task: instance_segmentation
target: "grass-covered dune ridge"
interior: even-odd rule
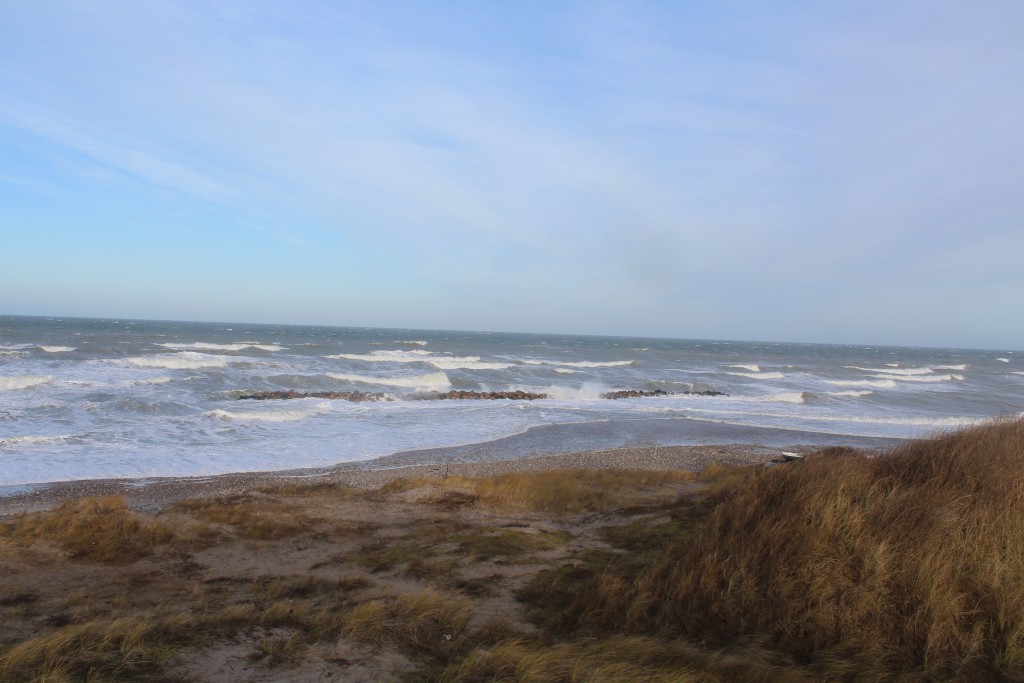
[[[855,453],[812,456],[799,465],[752,472],[750,482],[725,492],[692,542],[671,545],[629,586],[606,577],[577,602],[577,617],[581,630],[643,633],[666,638],[681,637],[712,649],[745,643],[777,653],[790,662],[834,677],[917,673],[930,678],[1019,678],[1024,675],[1024,420],[1015,419],[913,442],[882,458],[863,458]]]
[[[333,483],[278,480],[240,492],[172,502],[155,514],[140,511],[121,498],[89,498],[0,521],[0,681],[272,681],[349,680],[582,682],[1024,680],[1024,419],[1017,418],[921,440],[882,455],[828,448],[797,462],[762,467],[713,461],[698,473],[658,466],[657,447],[644,447],[645,469],[559,469],[480,476],[420,476],[360,489]]]

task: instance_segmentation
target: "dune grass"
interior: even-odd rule
[[[605,469],[564,469],[541,472],[514,473],[488,477],[470,477],[426,478],[395,480],[381,489],[386,493],[406,490],[417,487],[433,486],[448,490],[460,490],[469,495],[460,501],[464,503],[478,502],[508,510],[528,510],[550,512],[582,512],[610,510],[629,504],[641,489],[650,489],[695,479],[695,475],[687,471]],[[677,494],[665,492],[665,499],[670,500]],[[444,503],[449,497],[441,496],[435,501]]]
[[[23,542],[45,541],[55,543],[63,547],[68,558],[95,562],[118,563],[132,562],[151,553],[157,547],[175,541],[175,533],[166,523],[155,520],[145,520],[128,508],[123,498],[119,496],[99,498],[88,498],[77,501],[67,501],[48,512],[20,515],[2,528],[3,533]]]
[[[714,648],[754,641],[788,658],[795,665],[832,677],[872,678],[902,675],[932,679],[1017,679],[1024,675],[1024,419],[1004,421],[909,444],[884,457],[872,459],[849,454],[809,457],[797,465],[761,470],[747,484],[725,491],[694,539],[673,544],[653,559],[647,571],[632,579],[610,573],[595,578],[574,607],[576,626],[594,634],[622,632],[684,638]]]

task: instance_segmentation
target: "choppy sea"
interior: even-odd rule
[[[551,434],[550,447],[620,445],[637,438],[667,445],[751,440],[768,442],[773,434],[786,434],[781,442],[834,443],[911,438],[1024,411],[1024,352],[1000,351],[325,327],[29,317],[0,317],[0,486],[90,478],[178,476],[317,467],[410,451],[494,443],[528,433],[534,450]],[[368,402],[308,398],[263,401],[239,400],[246,391],[371,392],[390,400]],[[414,394],[451,391],[524,391],[549,395],[543,400],[410,400]],[[611,400],[600,396],[613,390],[666,391],[666,395]],[[580,437],[566,440],[566,429]]]

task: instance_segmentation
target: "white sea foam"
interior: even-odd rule
[[[783,373],[777,372],[763,372],[765,373],[757,372],[747,373],[727,372],[726,374],[757,379],[780,379],[784,377]]]
[[[935,369],[964,371],[968,366],[965,364],[961,364],[959,365],[939,365],[935,366]]]
[[[1024,372],[1018,371],[1011,371],[1010,375],[1011,374],[1020,375],[1024,375]]]
[[[227,420],[247,420],[277,422],[287,422],[305,419],[330,410],[331,406],[329,401],[324,401],[318,403],[297,408],[269,410],[229,411],[217,409],[203,414],[207,416]]]
[[[879,368],[870,368],[855,366],[846,366],[847,368],[876,373],[883,373],[887,375],[902,375],[909,376],[929,374],[934,373],[933,369],[929,367],[915,368],[897,368],[893,367]]]
[[[191,352],[183,352],[175,354],[135,357],[126,359],[127,363],[133,366],[143,368],[180,369],[194,369],[224,367],[228,364],[228,359],[222,356],[214,356]]]
[[[426,346],[428,343],[428,341],[420,340],[412,340],[408,341],[397,341],[393,343],[399,344],[410,345]]]
[[[539,393],[547,394],[549,398],[563,400],[589,400],[600,399],[601,395],[609,391],[609,387],[603,384],[590,382],[585,382],[579,387],[570,387],[559,385],[553,385],[540,390]],[[534,389],[524,388],[519,387],[526,391],[537,391]]]
[[[734,364],[727,367],[734,368],[745,369],[751,372],[757,373],[761,372],[759,365],[753,364]]]
[[[754,397],[750,399],[759,402],[772,402],[795,403],[805,403],[808,392],[786,392],[783,393]]]
[[[893,380],[905,382],[925,382],[929,383],[954,380],[963,380],[964,376],[955,374],[921,376],[881,374],[872,376],[880,380]]]
[[[28,352],[20,350],[8,349],[0,350],[0,357],[5,356],[20,356],[27,355]]]
[[[562,374],[574,374],[578,371],[572,369],[559,367],[558,368],[554,368],[554,372]]]
[[[1001,358],[996,358],[997,361],[1009,363],[1011,359],[999,357]]]
[[[448,378],[443,371],[416,376],[396,377],[374,377],[355,374],[327,373],[327,376],[338,380],[357,383],[408,388],[429,391],[440,391],[452,387]]]
[[[858,386],[880,388],[894,388],[897,386],[896,381],[889,379],[876,381],[874,380],[825,380],[825,383],[838,386]]]
[[[160,384],[167,383],[173,381],[173,378],[169,377],[156,377],[152,378],[133,380],[128,383],[134,385],[139,385]]]
[[[854,397],[859,397],[869,395],[873,393],[872,391],[868,390],[845,390],[843,391],[834,392],[830,392],[827,394],[831,396]]]
[[[629,360],[600,362],[596,361],[580,361],[576,362],[547,360],[543,359],[524,359],[523,362],[529,365],[547,365],[568,367],[583,368],[613,367],[622,366],[633,365],[636,361]]]
[[[53,378],[50,376],[24,375],[22,376],[0,376],[0,390],[16,390],[28,388],[51,382]]]
[[[27,435],[25,436],[20,436],[4,437],[0,438],[0,447],[6,447],[26,444],[31,445],[60,442],[71,438],[71,435],[63,435],[41,436]]]
[[[484,361],[478,356],[449,356],[433,355],[430,351],[418,350],[387,350],[373,351],[369,354],[340,354],[324,356],[327,358],[364,361],[371,362],[387,362],[406,363],[417,362],[428,363],[442,370],[466,369],[493,370],[503,370],[513,367],[512,363]]]
[[[158,345],[169,349],[184,350],[188,349],[199,350],[224,351],[240,351],[248,349],[258,349],[266,351],[279,351],[285,348],[277,345],[263,344],[251,342],[239,342],[227,344],[196,342],[188,344],[178,343],[163,343]]]
[[[45,352],[51,353],[70,352],[74,351],[77,347],[63,346],[39,346],[40,349]]]

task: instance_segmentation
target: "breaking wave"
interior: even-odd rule
[[[26,444],[33,445],[65,441],[71,438],[71,435],[55,435],[51,436],[17,436],[0,438],[0,447],[21,445]]]
[[[955,380],[963,380],[964,376],[955,374],[922,376],[920,375],[902,375],[881,374],[873,376],[881,380],[893,380],[907,382],[926,382],[930,383],[937,382]]]
[[[248,349],[258,349],[266,351],[278,351],[283,350],[283,346],[245,342],[226,344],[195,342],[190,344],[178,343],[162,343],[158,345],[166,348],[180,350],[190,349],[199,350],[224,351],[240,351]]]
[[[780,379],[784,377],[783,373],[777,372],[755,372],[747,373],[727,372],[726,374],[757,379]]]
[[[326,358],[364,361],[371,362],[389,362],[406,363],[417,362],[428,363],[442,370],[467,369],[488,370],[503,370],[513,367],[513,363],[482,361],[479,356],[437,356],[428,351],[420,350],[382,350],[372,352],[368,354],[338,354],[325,356]]]
[[[342,381],[385,386],[390,386],[428,391],[439,391],[452,387],[448,378],[443,371],[416,376],[398,377],[374,377],[355,374],[327,373],[328,377]]]
[[[213,356],[191,352],[183,352],[178,354],[137,357],[126,359],[127,363],[136,367],[145,368],[178,369],[195,369],[221,367],[225,367],[229,360],[220,356]]]
[[[18,390],[32,387],[47,383],[54,379],[50,376],[44,376],[26,375],[24,376],[0,376],[0,390]]]
[[[858,386],[878,388],[895,388],[897,385],[893,379],[886,379],[884,380],[824,380],[824,383],[839,386]]]
[[[541,359],[524,359],[523,362],[529,365],[546,365],[581,368],[611,367],[632,365],[636,362],[632,360],[612,361],[601,362],[595,361],[580,361],[576,362],[547,360]]]
[[[753,364],[734,364],[727,367],[734,368],[745,369],[751,372],[757,373],[761,372],[759,365]]]
[[[578,371],[572,369],[557,367],[559,368],[554,368],[554,372],[562,374],[574,374]]]
[[[331,410],[331,405],[327,400],[312,405],[294,409],[274,410],[229,411],[217,409],[203,414],[207,416],[225,420],[248,420],[278,422],[285,422],[301,420]]]
[[[38,346],[42,351],[50,353],[71,352],[77,349],[76,347],[64,346]]]
[[[907,368],[903,369],[894,367],[878,368],[870,368],[855,366],[846,366],[847,368],[852,369],[875,373],[883,373],[887,375],[901,375],[910,376],[934,373],[933,369],[929,367],[917,368]]]

